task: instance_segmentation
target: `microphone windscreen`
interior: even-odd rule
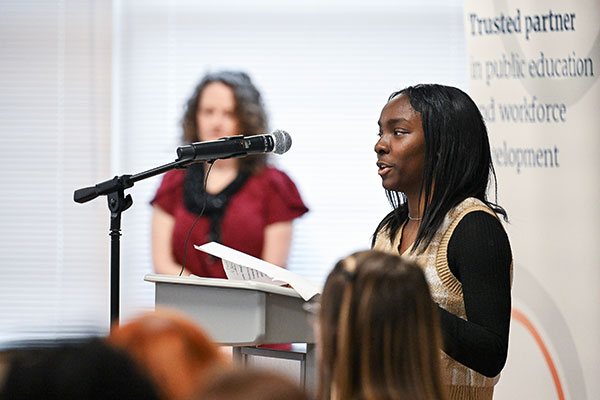
[[[274,139],[275,145],[273,152],[277,154],[282,154],[286,152],[290,149],[292,142],[291,136],[286,132],[282,130],[276,130],[271,133]]]

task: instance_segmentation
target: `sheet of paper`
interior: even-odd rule
[[[207,253],[222,259],[225,272],[228,278],[238,280],[249,280],[280,285],[289,284],[304,300],[308,300],[315,295],[320,293],[320,288],[312,282],[292,272],[257,258],[215,242],[211,242],[200,246],[194,245],[196,249]]]
[[[228,279],[237,280],[248,280],[260,282],[269,283],[277,285],[285,285],[286,283],[282,281],[275,280],[263,273],[255,269],[245,267],[227,260],[223,260],[223,266]]]

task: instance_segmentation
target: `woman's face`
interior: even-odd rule
[[[392,191],[398,191],[406,194],[419,192],[423,173],[426,147],[422,124],[421,115],[413,109],[408,98],[404,93],[393,99],[384,106],[379,121],[379,138],[374,149],[377,154],[378,173],[382,179],[382,184],[385,189]]]
[[[198,128],[198,140],[202,141],[215,140],[223,137],[237,135],[241,134],[238,120],[235,114],[235,99],[233,90],[228,86],[220,82],[213,82],[204,87],[200,96],[196,116],[196,120]]]

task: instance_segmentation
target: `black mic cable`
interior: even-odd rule
[[[204,196],[203,205],[200,213],[192,225],[188,233],[184,246],[184,255],[181,270],[178,276],[182,276],[183,271],[184,271],[187,252],[187,245],[192,232],[196,224],[202,216],[205,210],[207,202],[207,197],[209,196]],[[204,189],[206,192],[208,177],[213,165],[215,160],[212,160],[207,162],[209,166],[205,176],[203,184],[204,185]]]

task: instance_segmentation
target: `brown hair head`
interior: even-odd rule
[[[343,399],[434,399],[439,400],[445,398],[440,375],[440,345],[439,316],[430,295],[429,289],[422,270],[415,264],[397,256],[371,250],[356,253],[338,262],[327,278],[321,299],[320,324],[321,359],[320,364],[320,398]]]
[[[221,368],[228,367],[228,363],[224,358],[218,347],[201,329],[185,316],[169,310],[157,309],[156,311],[147,313],[112,330],[108,340],[111,344],[128,352],[139,365],[150,374],[156,383],[163,399],[188,399],[211,371]]]
[[[227,372],[215,375],[207,385],[202,388],[200,392],[193,398],[196,400],[308,400],[307,394],[295,383],[288,378],[274,372],[256,369],[235,369]]]
[[[249,76],[245,72],[237,71],[220,71],[206,74],[195,88],[193,93],[186,103],[184,115],[181,123],[183,130],[183,142],[187,144],[198,141],[198,127],[196,117],[200,97],[205,87],[210,83],[219,82],[225,84],[233,90],[235,101],[235,115],[239,123],[241,130],[240,134],[248,136],[266,133],[268,123],[266,113],[261,95]],[[247,172],[256,172],[266,164],[267,154],[258,154],[239,159],[240,169]]]

